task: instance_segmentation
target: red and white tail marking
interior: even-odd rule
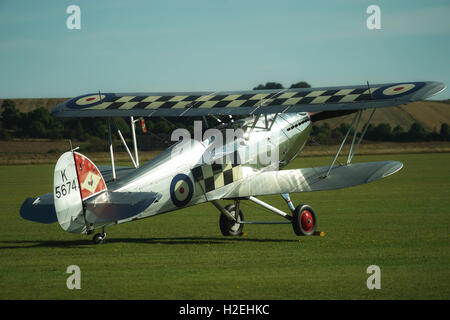
[[[80,153],[74,152],[74,158],[77,175],[80,188],[81,197],[83,201],[107,189],[106,184],[100,172],[94,163],[86,157]]]

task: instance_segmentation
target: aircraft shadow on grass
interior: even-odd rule
[[[267,243],[298,242],[298,239],[267,239],[235,238],[190,237],[178,237],[168,238],[163,238],[110,238],[104,245],[119,243],[153,244],[176,245],[207,245],[211,244],[224,245],[240,242],[259,243]],[[87,240],[27,240],[5,241],[0,241],[0,250],[11,249],[25,249],[45,247],[75,248],[73,247],[84,248],[96,246],[90,240],[86,239]]]

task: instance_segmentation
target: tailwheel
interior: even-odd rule
[[[244,225],[238,222],[243,221],[244,221],[244,216],[242,210],[239,209],[239,214],[237,217],[237,222],[229,220],[225,214],[221,213],[219,223],[219,225],[222,235],[227,236],[238,236],[242,235],[242,232]],[[232,204],[225,206],[225,209],[231,213],[232,215],[236,217],[235,207],[236,206]]]
[[[98,233],[94,235],[93,240],[94,244],[102,244],[104,241],[106,237],[106,233],[104,232],[100,233]]]
[[[299,236],[306,236],[313,235],[315,232],[317,224],[317,219],[314,211],[311,206],[307,205],[299,205],[294,209],[292,220],[292,224],[295,234]]]

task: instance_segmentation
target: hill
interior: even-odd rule
[[[450,123],[450,105],[446,102],[426,100],[424,101],[418,101],[405,105],[388,108],[377,109],[371,122],[372,124],[376,125],[383,123],[389,124],[394,129],[397,125],[401,127],[405,130],[408,130],[414,122],[422,122],[428,130],[438,132],[443,123]],[[355,115],[348,115],[344,117],[326,120],[332,128],[344,123],[350,123]],[[370,115],[370,111],[365,111],[362,116],[361,123],[365,123],[368,119]]]

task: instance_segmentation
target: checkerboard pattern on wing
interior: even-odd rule
[[[212,163],[214,164],[206,164],[195,167],[191,170],[194,177],[194,181],[200,184],[205,193],[215,190],[236,181],[242,179],[242,165],[237,163],[228,163],[218,164]]]
[[[343,103],[362,101],[368,101],[372,99],[371,94],[378,88],[355,88],[353,89],[319,90],[305,91],[281,91],[274,93],[230,94],[187,95],[160,95],[138,96],[114,96],[109,99],[104,99],[101,103],[88,108],[90,109],[163,109],[216,108],[252,107],[267,106],[286,106],[308,104]],[[82,105],[84,101],[76,102]]]

